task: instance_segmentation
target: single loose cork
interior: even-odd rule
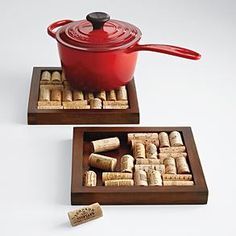
[[[178,147],[171,147],[159,148],[160,153],[181,153],[186,151],[186,150],[185,146],[182,146]]]
[[[138,158],[140,159],[136,159],[136,164],[141,165],[146,165],[150,164],[153,165],[160,164],[160,160],[158,159],[142,159]]]
[[[105,181],[105,186],[109,186],[113,187],[112,186],[116,187],[125,186],[133,186],[134,184],[134,180],[132,179],[120,179],[118,180],[109,180]]]
[[[152,143],[148,143],[147,145],[146,143],[146,158],[151,159],[157,159],[157,149],[156,145]]]
[[[115,158],[110,157],[94,153],[92,153],[89,157],[89,165],[92,167],[107,171],[114,171],[115,168],[117,163],[117,159]]]
[[[116,101],[117,99],[116,100],[116,95],[115,90],[111,90],[107,92],[107,100],[110,101]]]
[[[135,159],[140,158],[145,158],[145,148],[144,144],[140,143],[135,143],[134,149],[133,150],[133,154]]]
[[[60,83],[61,81],[61,76],[60,72],[56,71],[55,70],[52,74],[52,75],[51,79],[52,83]]]
[[[194,185],[194,182],[192,181],[168,181],[164,180],[163,183],[164,186],[190,186]]]
[[[103,109],[127,109],[130,107],[128,105],[124,105],[114,104],[112,105],[103,105]]]
[[[61,94],[61,90],[57,89],[53,89],[52,91],[51,89],[51,101],[61,101],[61,96],[62,98]]]
[[[133,156],[132,156],[128,154],[124,155],[121,158],[121,172],[131,173],[133,172],[134,164],[134,160]]]
[[[147,175],[145,171],[143,170],[135,170],[134,177],[134,181],[135,185],[140,186],[148,186],[147,177]]]
[[[181,181],[185,181],[192,180],[192,175],[190,174],[173,174],[175,175],[171,174],[163,174],[162,176],[163,180],[169,180],[176,181],[174,180]]]
[[[93,220],[94,220],[103,216],[102,210],[98,202],[88,206],[80,209],[69,212],[68,211],[68,216],[71,224],[72,226],[76,226],[87,222]]]
[[[162,186],[162,182],[161,173],[159,171],[155,170],[148,170],[147,174],[148,180],[148,185],[151,186]]]
[[[102,175],[102,181],[104,182],[108,180],[112,180],[125,179],[132,179],[133,175],[132,173],[128,173],[116,172],[103,172]]]
[[[126,86],[122,86],[118,88],[116,92],[117,101],[118,100],[123,101],[129,99],[127,97],[127,93]]]
[[[190,173],[190,171],[187,161],[185,157],[181,156],[182,157],[177,157],[176,159],[176,163],[178,174],[186,174]]]
[[[94,99],[94,94],[91,92],[86,92],[84,96],[86,98],[84,99],[88,101],[88,102],[89,104],[91,100]]]
[[[171,145],[172,146],[174,147],[183,146],[183,142],[181,136],[181,134],[177,131],[172,131],[169,136],[170,141]]]
[[[96,98],[98,98],[102,100],[102,101],[106,101],[106,92],[105,91],[101,91],[97,93]]]
[[[48,71],[43,71],[41,75],[41,81],[40,82],[48,84],[46,83],[50,83],[51,79],[51,73]]]
[[[64,89],[63,92],[63,101],[66,102],[72,102],[72,91],[69,89]]]
[[[118,149],[120,146],[120,141],[118,137],[113,137],[111,138],[100,139],[98,140],[92,141],[93,148],[94,152],[102,152]]]
[[[159,156],[158,154],[161,163],[163,163],[164,159],[169,157],[176,158],[182,156],[187,157],[187,153],[185,152],[181,153],[159,153]]]
[[[161,164],[151,165],[153,164],[141,165],[136,164],[135,167],[135,171],[140,170],[146,171],[147,172],[149,170],[156,170],[160,172],[162,174],[166,173],[165,172],[165,165]]]
[[[165,132],[161,132],[160,134],[159,132],[159,137],[160,147],[170,147],[170,144],[168,134]]]
[[[151,142],[153,140],[157,140],[158,142],[158,133],[128,133],[128,143],[131,143],[132,140],[146,141],[147,143],[147,141]],[[156,144],[158,147],[157,143]]]
[[[73,101],[79,101],[84,100],[84,95],[82,91],[78,90],[74,90],[73,93]]]
[[[84,185],[88,187],[92,187],[96,186],[97,180],[97,176],[95,172],[90,170],[91,171],[86,171],[84,175]]]
[[[98,98],[93,98],[95,99],[91,99],[90,102],[90,108],[93,109],[102,109],[102,100]]]
[[[50,90],[45,88],[40,88],[39,99],[39,101],[50,101]]]

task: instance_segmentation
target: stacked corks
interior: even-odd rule
[[[181,185],[181,186],[194,184],[188,163],[186,149],[183,143],[181,135],[178,131],[173,131],[168,134],[167,132],[153,133],[128,133],[128,142],[131,146],[133,156],[129,154],[123,155],[120,160],[120,168],[117,167],[117,159],[112,157],[105,156],[97,153],[118,149],[120,146],[120,141],[118,137],[115,137],[92,141],[94,151],[89,158],[89,163],[90,167],[97,168],[103,170],[102,176],[102,180],[105,186],[160,186]],[[85,186],[96,186],[97,176],[95,172],[91,170],[85,172],[84,182]],[[115,169],[119,169],[119,172],[115,172]]]
[[[125,109],[129,108],[128,101],[126,86],[121,86],[116,90],[106,91],[102,91],[95,93],[89,92],[85,92],[78,90],[73,90],[66,79],[63,72],[55,71],[51,72],[47,71],[43,71],[41,75],[40,84],[38,105],[38,109]]]

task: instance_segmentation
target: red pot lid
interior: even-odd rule
[[[116,20],[110,20],[110,17],[106,13],[98,12],[87,15],[86,20],[76,21],[70,23],[60,28],[56,33],[56,37],[59,42],[66,46],[77,49],[81,50],[90,51],[109,51],[111,50],[127,48],[136,43],[141,37],[141,31],[135,26],[131,24],[124,22]]]

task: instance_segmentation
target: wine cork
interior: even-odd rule
[[[122,100],[120,101],[124,100],[122,101],[129,99],[127,97],[127,93],[126,86],[122,86],[118,88],[116,92],[117,101],[118,100]]]
[[[147,175],[145,171],[143,170],[135,170],[134,177],[134,179],[135,185],[140,186],[148,186],[147,177]]]
[[[176,163],[177,169],[179,174],[186,174],[190,173],[190,171],[187,161],[185,157],[181,156],[182,157],[177,157],[176,159]]]
[[[108,180],[112,180],[127,179],[132,179],[133,176],[132,173],[128,173],[116,172],[103,172],[102,175],[102,181],[104,182]]]
[[[165,172],[165,165],[161,164],[151,165],[153,164],[141,165],[136,164],[135,167],[135,171],[142,170],[148,172],[148,170],[156,170],[158,171],[162,174],[166,173]]]
[[[41,82],[43,82],[50,83],[51,79],[51,73],[48,71],[43,71],[41,75]]]
[[[107,171],[114,171],[115,168],[117,163],[117,159],[115,158],[110,157],[98,154],[92,153],[89,157],[89,165],[92,167]]]
[[[158,133],[128,133],[128,143],[131,143],[132,140],[137,140],[141,141],[152,142],[154,140],[156,140],[158,144]],[[158,146],[157,143],[156,145]]]
[[[116,95],[115,90],[111,90],[107,92],[107,100],[110,101],[116,101],[117,99],[116,100]]]
[[[116,187],[125,186],[133,186],[134,184],[134,180],[132,179],[120,179],[118,180],[109,180],[105,181],[105,186],[112,186]]]
[[[91,99],[90,102],[90,108],[93,109],[102,109],[102,100],[98,98],[93,98],[95,99]]]
[[[76,101],[64,102],[62,103],[65,110],[66,109],[90,109],[90,105],[87,105],[87,100],[79,100],[81,101]]]
[[[102,152],[118,149],[120,146],[120,141],[118,137],[113,137],[111,138],[100,139],[98,140],[92,141],[93,148],[94,152]]]
[[[130,107],[127,105],[121,105],[117,104],[114,104],[110,105],[103,105],[103,109],[127,109]]]
[[[64,89],[63,92],[63,101],[67,102],[71,102],[72,100],[72,91],[69,89]]]
[[[62,70],[61,76],[61,80],[62,82],[66,81],[66,79],[64,71]]]
[[[177,131],[172,131],[169,136],[170,142],[172,147],[173,146],[177,146],[175,147],[182,146],[183,146],[183,142],[181,136],[181,134]]]
[[[106,92],[105,91],[101,91],[97,93],[96,97],[102,100],[102,101],[106,101]]]
[[[163,163],[164,159],[169,157],[176,158],[182,156],[187,157],[187,153],[185,152],[181,153],[159,153],[159,158],[161,163]]]
[[[61,90],[57,89],[53,89],[51,92],[51,101],[61,101]]]
[[[148,143],[147,145],[146,143],[146,158],[151,159],[157,159],[157,149],[156,145],[152,143]]]
[[[51,81],[54,83],[60,83],[61,81],[61,75],[58,71],[54,71],[52,74]]]
[[[89,104],[91,100],[94,99],[94,94],[91,92],[86,92],[85,95],[85,100],[89,101],[88,102]]]
[[[64,88],[62,84],[40,84],[40,89],[43,88],[51,90],[58,89],[62,91]]]
[[[135,143],[134,150],[133,149],[133,154],[135,159],[140,158],[145,158],[145,148],[144,144],[140,143]]]
[[[74,90],[73,93],[73,101],[79,101],[84,100],[84,95],[82,91],[78,90]]]
[[[41,105],[36,108],[38,109],[42,109],[42,110],[46,109],[47,111],[47,109],[51,110],[58,109],[63,109],[63,106],[59,105]]]
[[[50,101],[50,90],[45,88],[40,88],[39,101]]]
[[[167,180],[163,181],[163,185],[166,186],[190,186],[194,185],[194,182],[192,181],[165,181]]]
[[[147,174],[148,180],[148,185],[151,186],[162,186],[162,182],[161,173],[159,171],[153,170],[148,170]]]
[[[169,157],[165,159],[163,163],[164,163],[165,167],[165,173],[168,174],[176,174],[177,172],[176,168],[175,159],[171,157]]]
[[[181,153],[186,151],[186,150],[185,146],[182,146],[178,147],[167,147],[159,148],[160,153]]]
[[[168,165],[175,165],[173,166],[177,165],[175,163],[175,159],[171,157],[167,157],[169,158],[166,158],[163,162],[165,166]]]
[[[149,165],[147,164],[153,165],[160,164],[160,160],[158,159],[142,159],[138,158],[140,159],[136,159],[136,164],[141,165]]]
[[[97,176],[95,172],[90,170],[91,171],[86,171],[84,175],[84,185],[90,187],[96,186],[97,180]]]
[[[165,132],[161,132],[160,134],[159,132],[159,137],[160,147],[170,147],[170,144],[168,134]]]
[[[133,156],[132,156],[128,154],[124,155],[121,158],[121,172],[133,173],[131,172],[133,172],[134,164],[134,160]]]
[[[71,224],[72,226],[76,226],[98,218],[103,216],[102,210],[98,202],[88,206],[80,209],[69,212],[68,211],[68,216]]]
[[[181,181],[185,181],[192,180],[192,175],[190,174],[173,174],[175,175],[171,174],[163,174],[162,176],[163,180],[169,180],[176,181],[174,180]]]
[[[124,101],[103,101],[103,105],[108,106],[106,105],[110,106],[108,105],[114,106],[112,105],[116,106],[122,105],[121,106],[125,105],[123,106],[128,105],[128,101],[126,100]]]

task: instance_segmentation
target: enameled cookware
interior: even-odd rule
[[[87,15],[86,20],[75,21],[69,20],[62,20],[51,24],[48,28],[48,34],[57,40],[61,64],[66,78],[74,88],[90,91],[109,90],[118,88],[120,86],[124,85],[132,79],[136,63],[138,51],[151,51],[168,54],[176,56],[196,60],[201,58],[200,54],[191,50],[179,47],[167,45],[155,44],[140,45],[138,43],[141,38],[141,31],[134,25],[121,21],[111,19],[106,13],[100,12],[95,12]],[[57,27],[58,29],[54,31]]]

